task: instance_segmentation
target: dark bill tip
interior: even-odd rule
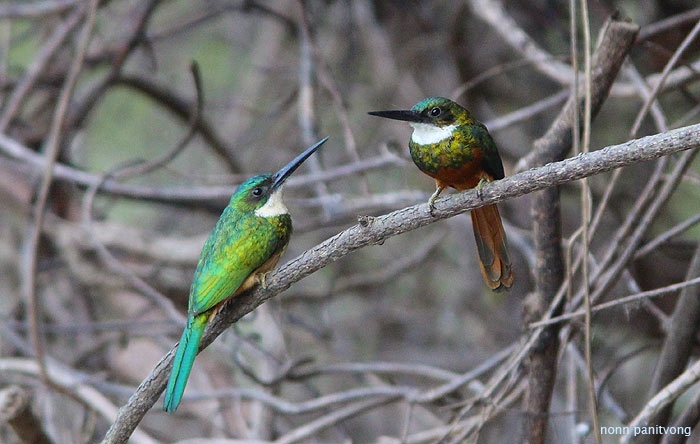
[[[294,171],[323,144],[327,141],[329,137],[325,137],[300,154],[277,172],[273,176],[272,190],[273,189],[279,188]]]

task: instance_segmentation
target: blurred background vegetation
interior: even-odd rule
[[[31,408],[54,443],[99,442],[114,414],[180,336],[191,278],[202,244],[238,182],[252,174],[274,171],[320,137],[331,136],[317,157],[296,174],[285,193],[296,229],[283,263],[356,222],[359,215],[378,215],[428,200],[434,183],[416,169],[408,155],[409,125],[368,117],[367,110],[408,108],[425,96],[442,95],[459,101],[488,126],[499,147],[508,176],[548,128],[566,100],[571,84],[570,3],[550,1],[415,1],[111,0],[98,2],[82,67],[63,114],[58,104],[90,13],[90,2],[79,0],[41,0],[0,3],[0,133],[21,146],[13,151],[4,139],[0,148],[0,388],[15,384],[31,392]],[[135,442],[170,442],[198,438],[227,438],[250,442],[438,442],[465,399],[472,399],[483,388],[484,374],[430,404],[412,404],[399,396],[362,409],[360,403],[383,398],[356,395],[351,390],[404,387],[424,390],[483,365],[488,376],[500,362],[500,354],[523,335],[522,301],[533,289],[534,254],[530,195],[500,203],[515,263],[516,283],[509,293],[494,295],[482,283],[468,216],[455,217],[357,251],[303,280],[242,320],[198,357],[178,415],[166,415],[156,406],[145,418]],[[616,9],[642,28],[624,69],[593,125],[592,150],[699,121],[700,42],[696,37],[682,55],[638,130],[631,133],[636,116],[668,61],[700,18],[696,2],[688,0],[603,1],[588,4],[593,38]],[[643,406],[675,295],[634,306],[604,311],[594,316],[593,365],[601,380],[599,415],[603,424],[623,425]],[[700,175],[694,164],[644,237],[648,241],[687,220],[691,227],[630,263],[605,300],[682,281],[696,245]],[[585,371],[577,362],[582,346],[579,337],[566,350],[552,400],[548,442],[593,442],[584,394]],[[593,266],[632,207],[657,163],[624,168],[591,245]],[[474,442],[506,442],[504,436],[520,436],[523,416],[517,394],[470,435]],[[58,135],[56,163],[66,168],[54,173],[38,245],[29,243],[52,126]],[[581,225],[579,188],[571,184],[562,188],[563,235],[567,241]],[[64,390],[50,388],[36,367],[16,367],[37,357],[65,376],[50,374]],[[520,29],[547,59],[537,59],[504,37]],[[291,408],[335,392],[342,400],[298,413]],[[197,90],[189,66],[195,61],[201,70],[203,110],[195,121]],[[591,179],[594,206],[599,203],[612,174]],[[346,408],[358,408],[315,430],[314,421]],[[158,158],[164,162],[146,173],[134,172],[134,167]],[[487,20],[492,8],[513,20],[498,25]],[[0,426],[0,441],[20,442],[11,428]],[[77,396],[68,380],[90,386],[94,392]],[[192,126],[195,135],[178,149]],[[567,389],[581,394],[571,403]],[[584,44],[578,29],[578,57]]]

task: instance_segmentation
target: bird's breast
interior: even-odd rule
[[[455,135],[453,138],[430,145],[423,145],[412,142],[409,144],[411,156],[414,162],[419,169],[431,177],[458,189],[466,189],[475,187],[482,176],[483,168],[483,151],[459,140],[459,135]]]

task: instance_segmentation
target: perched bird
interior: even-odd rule
[[[324,138],[302,153],[276,173],[255,176],[243,182],[232,196],[228,205],[204,244],[190,290],[187,324],[179,343],[165,393],[164,410],[173,413],[180,403],[205,327],[226,301],[259,283],[264,284],[264,275],[274,268],[286,248],[292,232],[291,218],[282,199],[282,185],[291,174],[329,138]]]
[[[414,129],[409,144],[411,157],[420,170],[435,180],[436,190],[429,201],[432,212],[437,196],[448,186],[461,191],[476,188],[478,193],[484,182],[502,179],[504,175],[503,165],[496,146],[486,127],[472,116],[469,111],[451,100],[440,97],[430,97],[419,102],[409,110],[373,111],[368,114],[408,122]],[[486,285],[496,291],[511,288],[513,281],[513,273],[506,238],[498,208],[493,204],[471,210],[472,223],[480,261],[481,269]]]

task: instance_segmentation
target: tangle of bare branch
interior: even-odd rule
[[[481,199],[473,191],[456,194],[436,201],[432,217],[427,203],[405,208],[383,216],[363,218],[358,224],[336,235],[311,249],[274,271],[266,278],[267,288],[259,288],[238,297],[222,309],[203,336],[201,349],[206,347],[229,326],[264,302],[290,287],[293,283],[360,248],[381,243],[386,239],[459,214],[472,209],[604,172],[678,152],[700,148],[700,124],[634,140],[529,170],[483,186]],[[164,388],[174,352],[173,348],[155,367],[151,374],[142,382],[126,404],[122,408],[103,441],[104,444],[124,443],[159,397]]]

